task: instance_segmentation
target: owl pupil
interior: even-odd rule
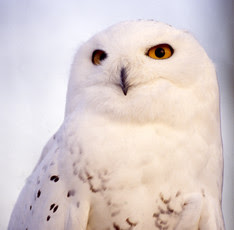
[[[155,50],[155,54],[158,58],[162,58],[165,54],[165,50],[162,48],[158,48]]]
[[[104,60],[107,56],[107,55],[104,51],[100,56],[100,61]]]

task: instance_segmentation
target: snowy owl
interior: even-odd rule
[[[210,230],[224,230],[224,226],[221,207],[223,162],[220,128],[219,97],[217,81],[214,66],[203,49],[190,34],[159,22],[142,20],[119,23],[96,35],[81,46],[74,60],[69,81],[64,122],[56,133],[45,146],[40,159],[22,191],[12,213],[8,230]]]

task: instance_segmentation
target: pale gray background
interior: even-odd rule
[[[225,162],[223,205],[225,219],[227,230],[234,230],[233,166],[234,106],[233,52],[232,35],[233,22],[232,11],[232,0],[154,0],[132,1],[123,0],[113,1],[107,0],[103,1],[79,0],[0,0],[0,133],[0,214],[0,229],[6,229],[10,214],[19,192],[24,184],[26,178],[32,170],[39,157],[42,148],[51,135],[56,131],[63,119],[66,89],[70,66],[74,54],[78,46],[95,33],[117,22],[129,19],[154,19],[168,23],[178,28],[189,30],[200,42],[216,65],[221,93],[222,125]]]

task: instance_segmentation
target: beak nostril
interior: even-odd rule
[[[125,96],[127,95],[128,87],[127,80],[126,82],[127,77],[126,70],[125,68],[122,68],[120,72],[120,85]]]

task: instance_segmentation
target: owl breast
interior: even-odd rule
[[[91,210],[89,223],[90,229],[101,229],[99,225],[103,225],[103,230],[112,229],[120,230],[123,229],[164,229],[173,229],[177,222],[180,214],[183,210],[185,205],[184,194],[196,191],[202,194],[202,188],[197,186],[196,180],[191,180],[197,178],[201,171],[202,166],[206,163],[205,159],[193,154],[189,143],[198,137],[189,136],[182,131],[178,132],[169,127],[158,124],[147,124],[143,125],[129,124],[124,125],[117,122],[110,121],[100,116],[89,115],[80,120],[75,127],[73,123],[72,129],[77,130],[73,134],[67,135],[70,138],[69,143],[78,140],[79,148],[82,154],[79,153],[78,163],[73,169],[75,173],[73,173],[83,185],[87,187],[91,198]],[[102,223],[106,223],[105,227]],[[183,183],[187,181],[190,183]]]

